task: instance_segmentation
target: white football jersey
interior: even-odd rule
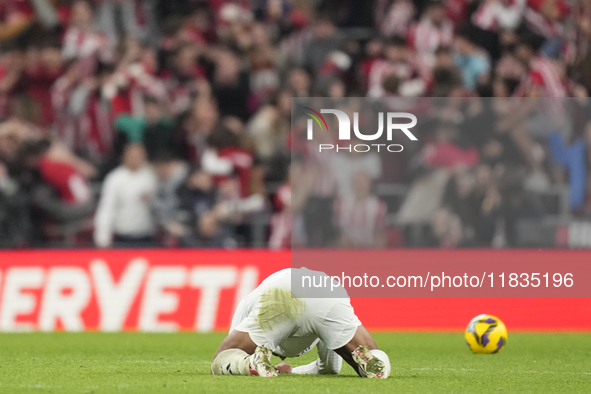
[[[291,287],[292,269],[284,269],[273,274],[267,278],[251,293],[240,302],[232,320],[231,330],[236,330],[249,333],[252,340],[258,345],[265,345],[277,355],[285,357],[294,357],[304,354],[315,346],[319,340],[323,341],[328,349],[334,350],[343,347],[352,339],[361,323],[355,314],[349,298],[296,298],[292,296]],[[309,270],[303,268],[299,270]]]

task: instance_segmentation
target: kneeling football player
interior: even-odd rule
[[[306,374],[339,374],[343,358],[361,377],[374,378],[387,378],[390,372],[390,365],[388,356],[378,348],[374,339],[355,314],[348,297],[338,298],[296,298],[292,296],[291,287],[292,269],[286,269],[270,275],[251,293],[240,302],[234,315],[229,335],[223,341],[215,354],[210,373],[217,375],[256,375],[266,377],[274,377],[279,373]],[[271,355],[275,354],[283,359],[302,355],[316,346],[319,358],[310,364],[293,368],[284,362],[276,366],[271,364]]]

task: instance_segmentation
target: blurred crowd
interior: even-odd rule
[[[513,218],[544,213],[523,192],[544,190],[557,183],[570,186],[570,211],[586,213],[591,182],[587,178],[589,132],[584,101],[591,86],[591,0],[91,0],[0,0],[0,247],[223,247],[258,246],[253,223],[264,218],[264,243],[273,248],[290,248],[292,236],[302,245],[372,247],[408,245],[405,227],[410,223],[429,222],[428,246],[493,246],[500,218],[504,218],[504,245],[512,245]],[[363,155],[353,160],[335,159],[345,175],[331,179],[322,176],[323,164],[312,161],[290,128],[291,97],[329,97],[337,100],[346,96],[384,98],[448,97],[437,124],[415,147],[399,155]],[[538,97],[573,97],[580,99],[579,122],[549,126],[534,115],[544,107]],[[376,196],[376,184],[406,184],[410,189],[394,220],[388,220],[386,201]],[[500,99],[479,106],[479,96]],[[292,195],[291,180],[305,184]],[[483,123],[495,126],[471,133]],[[553,113],[556,103],[540,112]],[[506,98],[522,98],[517,106]],[[292,149],[299,159],[291,163]]]

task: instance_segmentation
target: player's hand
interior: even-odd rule
[[[285,362],[283,362],[274,367],[279,373],[284,374],[291,374],[293,369],[292,366],[291,366]]]

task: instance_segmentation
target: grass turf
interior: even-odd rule
[[[225,335],[188,333],[171,334],[105,333],[30,333],[26,334],[0,334],[0,393],[183,393],[264,393],[268,392],[291,393],[575,393],[591,393],[591,334],[511,334],[506,348],[497,355],[473,355],[465,346],[462,334],[436,333],[376,333],[375,337],[380,347],[390,355],[392,366],[391,377],[385,381],[358,379],[347,364],[338,376],[281,376],[272,380],[255,377],[209,376],[210,358]],[[290,359],[293,366],[311,362],[315,357],[314,351],[298,359]]]

